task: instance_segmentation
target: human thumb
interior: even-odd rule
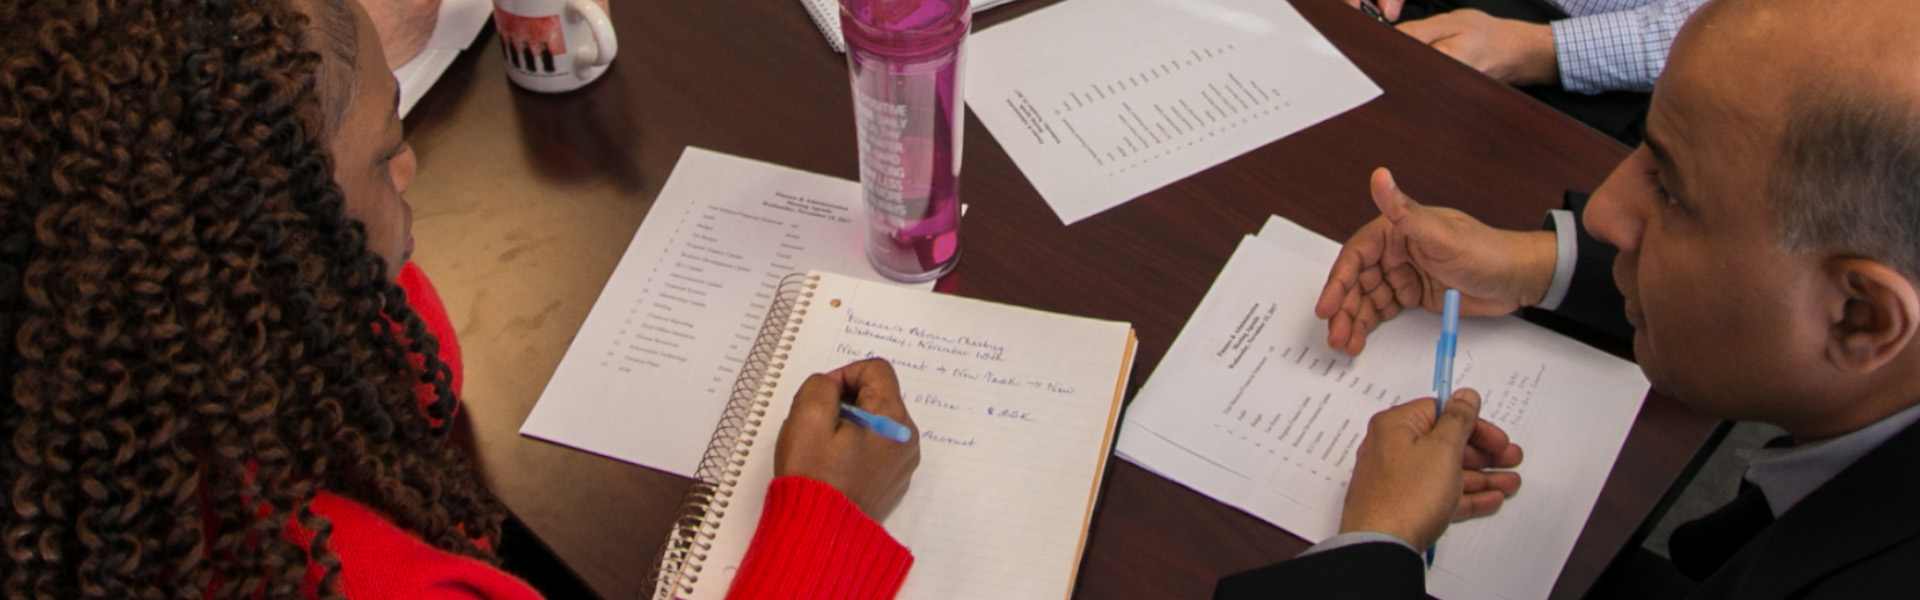
[[[1370,193],[1381,214],[1405,234],[1418,239],[1418,234],[1426,228],[1425,207],[1401,191],[1390,171],[1383,166],[1375,170],[1370,179]]]
[[[1470,388],[1462,388],[1455,391],[1443,411],[1430,436],[1445,443],[1450,447],[1463,451],[1477,425],[1482,399],[1478,392]]]

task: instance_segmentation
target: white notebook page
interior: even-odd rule
[[[822,273],[781,377],[774,380],[774,397],[707,560],[694,598],[722,598],[757,526],[766,488],[773,477],[773,441],[791,406],[792,394],[808,376],[869,356],[885,357],[894,363],[909,410],[920,430],[922,458],[907,494],[882,525],[917,558],[898,598],[1059,599],[1069,596],[1120,405],[1120,392],[1131,363],[1129,325],[1062,315],[950,296],[918,292]]]

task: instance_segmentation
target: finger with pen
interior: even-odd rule
[[[904,495],[920,457],[917,430],[900,395],[899,382],[890,364],[881,359],[868,359],[809,377],[794,396],[792,410],[782,427],[775,451],[775,476],[798,475],[824,482],[843,493],[870,517],[881,520]]]
[[[854,405],[843,402],[839,407],[840,417],[866,428],[883,437],[902,443],[910,441],[913,437],[912,429],[886,417],[874,414],[861,409]]]
[[[1381,23],[1390,25],[1393,24],[1393,18],[1388,16],[1377,3],[1376,0],[1358,0],[1358,6],[1363,13]],[[1398,7],[1395,5],[1395,12],[1398,12]]]
[[[1361,11],[1367,16],[1379,22],[1391,25],[1398,20],[1401,14],[1405,0],[1344,0],[1346,4]]]
[[[1479,418],[1482,398],[1474,389],[1462,388],[1453,393],[1443,412],[1436,416],[1429,398],[1421,398],[1379,412],[1369,421],[1367,434],[1357,450],[1353,477],[1348,488],[1341,517],[1340,532],[1370,531],[1388,534],[1422,550],[1432,548],[1450,523],[1493,514],[1520,488],[1521,476],[1511,470],[1520,464],[1524,454],[1497,425]]]

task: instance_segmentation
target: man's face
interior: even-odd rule
[[[1811,296],[1822,270],[1816,258],[1791,255],[1781,247],[1777,219],[1767,198],[1766,177],[1776,162],[1786,105],[1782,78],[1753,67],[1760,59],[1740,56],[1731,43],[1704,43],[1682,38],[1655,91],[1647,123],[1647,139],[1597,190],[1585,212],[1590,232],[1621,249],[1613,274],[1626,300],[1627,316],[1636,329],[1634,344],[1637,360],[1655,387],[1710,415],[1778,423],[1795,421],[1811,408],[1804,402],[1819,391],[1808,375],[1823,351],[1827,319]]]

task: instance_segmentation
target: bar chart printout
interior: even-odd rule
[[[972,108],[1065,223],[1074,223],[1378,98],[1381,91],[1287,3],[1256,0],[1075,0],[1053,6],[982,32],[970,43],[968,95]]]

